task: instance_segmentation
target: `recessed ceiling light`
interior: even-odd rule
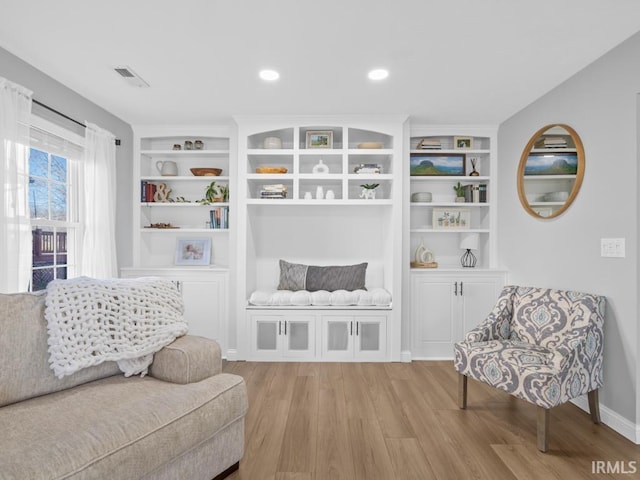
[[[261,79],[268,81],[274,81],[278,79],[280,75],[277,71],[269,69],[264,69],[259,72],[259,75]]]
[[[389,75],[389,74],[388,70],[384,69],[373,69],[375,70],[371,70],[368,74],[368,78],[372,80],[381,80],[386,79]]]

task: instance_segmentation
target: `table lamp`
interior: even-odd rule
[[[478,250],[479,234],[477,233],[465,233],[461,235],[459,247],[467,251],[462,255],[461,260],[461,266],[467,268],[476,266],[477,258],[472,252],[472,250]]]

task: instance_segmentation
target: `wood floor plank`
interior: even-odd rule
[[[520,445],[493,445],[492,448],[517,479],[522,480],[562,480],[570,478],[575,478],[576,473],[575,468],[565,472],[565,476],[559,476],[548,466],[540,460],[539,455],[546,455],[536,451],[528,446]]]
[[[418,440],[414,438],[386,438],[386,444],[394,471],[394,479],[399,480],[426,480],[435,479],[436,476],[432,469]]]
[[[316,462],[316,450],[318,423],[319,376],[296,376],[294,380],[294,386],[289,413],[286,420],[286,425],[279,458],[277,472],[288,473],[309,473],[314,471]]]
[[[354,478],[354,464],[351,445],[349,437],[347,409],[344,397],[344,389],[341,380],[333,380],[331,388],[321,388],[319,392],[318,427],[317,455],[315,469],[317,478],[323,478],[335,480],[350,480]]]
[[[348,420],[350,444],[354,447],[353,454],[354,462],[355,480],[387,480],[394,479],[394,474],[392,465],[380,427],[376,420],[356,418]]]
[[[371,397],[362,372],[362,365],[358,363],[343,363],[342,368],[344,381],[345,399],[347,407],[347,414],[350,419],[358,418],[363,419],[377,420],[377,415]]]
[[[362,370],[376,413],[377,418],[385,438],[415,438],[415,434],[408,419],[401,408],[398,408],[400,401],[394,392],[391,380],[387,375],[384,364],[376,363],[362,364]]]

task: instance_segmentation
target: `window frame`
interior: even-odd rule
[[[66,268],[66,278],[73,278],[79,274],[80,268],[82,237],[84,230],[82,206],[83,187],[82,182],[82,173],[84,149],[84,137],[34,114],[31,121],[29,153],[31,153],[31,148],[47,153],[49,168],[51,163],[51,156],[53,155],[65,158],[67,162],[67,177],[65,181],[66,186],[67,220],[51,220],[51,185],[59,182],[52,181],[49,170],[48,190],[49,218],[30,218],[30,224],[32,235],[32,249],[33,247],[33,231],[37,228],[52,231],[55,239],[58,231],[66,231],[66,262],[58,264],[57,241],[54,240],[54,264],[36,267],[32,263],[31,267],[29,291],[34,291],[33,278],[35,271],[40,270],[53,269],[53,279],[58,278],[58,268]],[[46,145],[32,144],[34,137],[32,128],[53,136],[73,144],[76,153],[65,154],[58,152],[56,148],[46,149]],[[28,175],[27,184],[32,174]]]

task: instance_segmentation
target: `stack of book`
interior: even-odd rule
[[[441,149],[441,143],[440,139],[436,138],[426,138],[419,141],[418,147],[419,149],[432,150],[437,150]]]
[[[229,206],[223,206],[212,210],[210,210],[210,228],[215,229],[229,229]]]
[[[141,184],[141,202],[143,203],[150,202],[154,202],[154,195],[157,189],[156,185],[150,182],[142,181]]]
[[[262,189],[260,192],[260,198],[271,199],[286,199],[287,193],[287,189],[285,185],[281,184],[274,184],[272,185],[263,185]]]
[[[567,148],[567,143],[566,138],[562,137],[545,137],[540,141],[536,142],[536,148]]]
[[[477,185],[467,185],[463,186],[465,194],[465,203],[487,203],[487,184],[479,184]]]

